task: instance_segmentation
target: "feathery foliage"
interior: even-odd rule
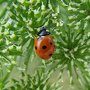
[[[1,0],[0,3],[0,7],[2,7],[2,10],[0,10],[0,89],[3,90],[54,90],[58,90],[62,89],[60,85],[60,81],[63,76],[63,71],[67,71],[70,80],[70,84],[74,86],[75,84],[75,79],[78,80],[82,88],[82,89],[89,90],[90,88],[90,1],[88,0],[36,0],[38,1],[32,0],[6,0],[8,1]],[[55,41],[56,49],[55,53],[49,61],[40,60],[40,58],[35,54],[34,49],[34,38],[36,34],[36,32],[38,32],[42,26],[46,26],[53,36]],[[57,71],[58,69],[57,77],[61,77],[57,81],[52,84],[49,84],[50,77]],[[34,70],[34,72],[32,68],[34,66],[31,64],[36,63],[37,63]],[[16,77],[12,77],[14,73],[18,73],[19,75],[16,74]],[[18,81],[18,79],[20,75],[20,79]],[[56,85],[56,87],[53,86]],[[36,69],[39,68],[41,69]],[[33,76],[32,74],[33,71]]]

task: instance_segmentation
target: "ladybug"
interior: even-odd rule
[[[53,38],[50,34],[50,32],[46,31],[46,28],[45,27],[41,27],[43,28],[36,34],[39,36],[35,37],[34,43],[35,47],[35,50],[38,56],[43,59],[46,60],[48,60],[53,54],[55,50],[55,45],[53,39]]]

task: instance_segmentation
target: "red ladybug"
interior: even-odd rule
[[[53,54],[55,50],[55,47],[53,39],[51,35],[50,36],[50,32],[48,32],[47,33],[46,28],[43,27],[39,33],[38,34],[37,33],[38,37],[36,37],[34,42],[35,48],[35,50],[38,56],[41,58],[46,60],[50,58]]]

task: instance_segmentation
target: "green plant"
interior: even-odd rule
[[[4,7],[3,13],[1,10],[0,19],[0,88],[1,90],[5,89],[16,90],[33,90],[34,88],[38,90],[42,90],[42,86],[43,88],[42,83],[46,78],[47,80],[47,84],[45,81],[45,90],[49,90],[49,86],[51,90],[59,90],[63,86],[56,87],[51,87],[50,86],[49,81],[51,75],[57,71],[60,71],[56,74],[61,78],[56,82],[56,86],[58,86],[59,83],[60,85],[60,80],[63,76],[63,72],[66,71],[68,72],[70,80],[70,84],[74,86],[75,82],[74,78],[80,82],[81,88],[83,85],[83,89],[88,90],[90,89],[90,59],[90,30],[89,32],[90,26],[89,27],[90,21],[90,1],[88,0],[72,0],[74,1],[68,0],[36,0],[38,1],[32,0],[9,0],[5,1],[1,0],[0,4]],[[36,34],[37,30],[38,32],[42,26],[46,26],[53,36],[55,41],[56,46],[56,50],[54,55],[53,56],[49,61],[45,61],[41,60],[40,59],[35,53],[33,47],[34,49],[34,38]],[[33,67],[32,65],[33,63],[37,63],[33,73],[37,72],[36,73],[35,76],[30,74],[32,74],[32,72],[28,69]],[[17,69],[20,77],[21,75],[21,79],[17,80],[19,78],[17,73],[15,79],[12,74],[12,73],[16,72]],[[32,80],[37,80],[37,78],[39,79],[38,84],[35,84],[35,81]],[[43,79],[40,79],[40,75],[44,75]],[[13,81],[13,84],[9,86],[10,81]],[[3,6],[6,3],[6,7]],[[40,68],[41,69],[36,69],[36,68]],[[48,77],[45,76],[47,75]]]
[[[42,89],[49,90],[54,90],[60,87],[60,85],[58,85],[58,82],[54,82],[53,84],[48,83],[50,76],[50,72],[45,71],[45,69],[41,68],[43,69],[39,69],[39,71],[37,70],[34,75],[30,76],[32,75],[26,74],[22,72],[22,76],[21,76],[20,80],[12,79],[12,83],[13,81],[14,85],[9,86],[11,87],[6,87],[10,90],[44,90]],[[4,90],[6,90],[5,88]]]

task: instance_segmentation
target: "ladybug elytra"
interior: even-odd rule
[[[38,35],[37,33],[38,37],[36,37],[34,42],[35,48],[35,50],[38,56],[41,58],[46,60],[50,58],[53,54],[55,50],[55,47],[53,39],[51,35],[49,34],[51,33],[45,30],[47,29],[43,27],[40,31],[39,33],[38,31]]]

